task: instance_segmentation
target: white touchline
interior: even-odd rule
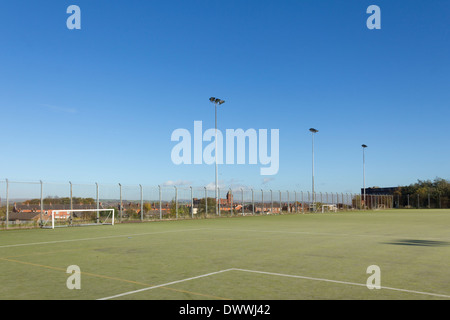
[[[197,279],[217,274],[225,272],[232,270],[233,269],[226,269],[224,270],[223,270],[206,274],[193,277],[175,281],[163,284],[145,288],[133,291],[126,292],[121,294],[118,294],[113,296],[102,298],[96,300],[107,300],[116,298],[145,291],[150,290],[161,287],[169,286],[170,285],[188,281]]]
[[[127,292],[108,297],[102,298],[96,300],[107,300],[141,292],[171,285],[179,283],[197,279],[230,271],[236,271],[254,273],[293,278],[317,281],[329,282],[334,283],[350,285],[357,286],[366,287],[366,284],[335,280],[303,276],[296,275],[292,275],[277,273],[261,271],[244,269],[236,268],[231,268],[223,270],[206,274],[184,279],[163,284],[132,291]],[[397,291],[416,294],[426,295],[446,298],[450,298],[450,295],[432,293],[389,287],[385,287],[381,286],[381,290],[382,289]]]

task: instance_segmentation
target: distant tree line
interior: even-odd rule
[[[408,186],[401,186],[396,189],[394,193],[395,196],[399,196],[400,200],[400,206],[408,206],[408,199],[409,201],[409,206],[416,207],[422,207],[449,208],[450,206],[450,181],[442,178],[437,177],[433,180],[419,180],[415,183],[411,184]]]
[[[70,204],[70,198],[68,197],[52,197],[50,196],[43,199],[44,206],[45,205],[51,204],[56,205],[66,205]],[[72,203],[75,204],[91,204],[96,203],[96,199],[91,198],[72,197]],[[39,199],[31,199],[23,202],[23,204],[28,205],[39,205],[41,200]]]

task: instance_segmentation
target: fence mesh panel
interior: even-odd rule
[[[347,210],[380,210],[393,208],[408,209],[442,209],[450,207],[450,197],[437,193],[396,194],[392,195],[378,194],[365,194],[330,192],[320,192],[281,190],[272,190],[241,188],[217,188],[217,201],[215,187],[167,186],[161,186],[106,184],[90,183],[92,184],[42,182],[43,181],[27,182],[0,180],[0,226],[38,226],[48,220],[53,210],[77,209],[115,209],[116,222],[130,222],[151,221],[163,219],[196,219],[220,216],[225,217],[248,215],[282,214],[338,211]]]

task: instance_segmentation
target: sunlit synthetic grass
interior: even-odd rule
[[[450,299],[450,210],[390,210],[380,211],[243,217],[139,223],[96,227],[63,228],[52,230],[16,230],[0,232],[0,299],[99,299],[104,298],[127,299],[279,299],[283,300],[298,299]],[[366,271],[369,265],[378,265],[381,271],[381,289],[370,290],[365,286],[369,275]],[[68,290],[66,283],[71,274],[66,273],[67,266],[76,265],[81,269],[81,289]]]

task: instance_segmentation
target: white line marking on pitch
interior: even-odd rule
[[[242,229],[238,229],[232,228],[234,229],[224,228],[205,228],[204,230],[209,230],[214,231],[218,230],[225,231],[246,232],[265,233],[270,233],[277,234],[275,233],[285,234],[314,235],[323,236],[321,235],[330,236],[341,236],[348,237],[346,236],[365,237],[393,237],[389,234],[362,234],[340,233],[328,233],[322,232],[300,231],[295,231],[273,230],[264,230]],[[450,240],[450,238],[446,237],[428,237],[422,240]],[[402,237],[411,237],[413,236],[403,235]]]
[[[355,283],[351,282],[342,281],[311,277],[291,275],[275,273],[260,271],[241,269],[233,268],[232,270],[247,272],[279,276],[286,277],[304,279],[309,280],[329,282],[343,284],[366,287],[366,284]],[[439,297],[450,298],[450,295],[438,294],[418,291],[388,287],[381,286],[381,289],[384,289],[404,292],[411,293],[426,295],[435,296]]]
[[[201,278],[221,273],[226,272],[231,270],[233,269],[225,269],[227,270],[223,270],[206,274],[193,277],[180,280],[167,283],[150,287],[145,288],[116,295],[99,299],[97,300],[107,300],[116,298],[145,291],[161,287],[163,287],[178,283],[184,282]]]
[[[261,271],[244,269],[233,268],[223,270],[206,274],[184,279],[163,284],[123,293],[112,296],[99,299],[97,300],[107,300],[121,297],[141,292],[146,291],[179,283],[197,279],[206,277],[230,271],[236,271],[269,275],[301,279],[316,281],[330,282],[333,283],[349,285],[366,287],[366,284],[335,280],[303,276],[293,275]],[[446,298],[450,298],[450,295],[432,293],[389,287],[385,287],[381,286],[381,290],[382,289],[397,291],[416,294],[426,295]]]
[[[152,232],[146,233],[130,234],[114,235],[110,236],[96,237],[76,239],[59,240],[43,242],[26,243],[22,244],[16,244],[6,245],[0,246],[0,250],[2,248],[7,248],[25,246],[39,245],[48,244],[63,243],[70,242],[83,241],[96,240],[116,238],[127,237],[160,234],[178,232],[192,231],[205,230],[201,228],[197,228],[199,229],[190,229],[174,230],[168,231]]]

